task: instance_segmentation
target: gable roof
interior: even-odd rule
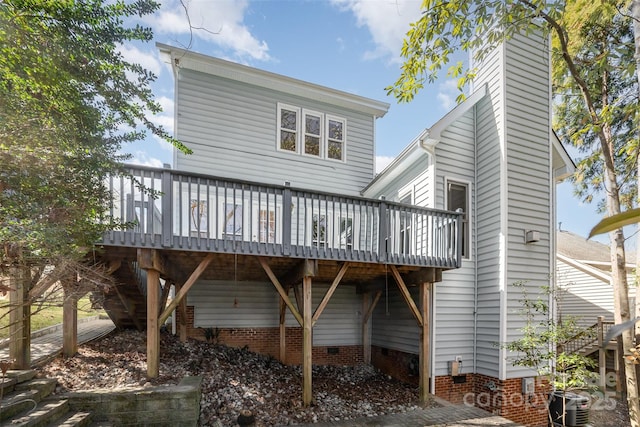
[[[588,240],[584,237],[578,235],[568,231],[559,230],[556,234],[556,248],[557,254],[563,258],[569,259],[607,271],[610,271],[611,260],[610,249],[608,245],[592,240]],[[631,251],[626,251],[627,264],[626,269],[635,268],[635,252]]]
[[[560,230],[557,233],[557,251],[558,253],[570,258],[587,262],[610,262],[610,250],[608,245],[592,240],[588,240],[584,237],[578,235],[568,231]]]
[[[174,70],[179,69],[188,69],[274,90],[285,93],[308,98],[372,115],[377,118],[383,117],[391,106],[387,103],[322,86],[228,61],[160,43],[156,43],[156,47],[160,50],[161,54]]]
[[[381,185],[381,182],[393,179],[403,172],[405,169],[424,156],[432,156],[434,153],[434,148],[441,138],[441,132],[461,117],[486,95],[488,90],[486,84],[476,91],[442,117],[435,123],[431,127],[424,130],[382,171],[361,191],[361,194],[366,194],[373,191]]]

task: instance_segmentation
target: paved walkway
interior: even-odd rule
[[[344,421],[303,425],[307,427],[401,427],[421,427],[425,426],[448,427],[487,427],[491,426],[514,427],[523,427],[521,425],[502,417],[493,415],[478,408],[444,403],[445,406],[436,408],[420,409],[400,414],[395,414],[376,417],[370,417]]]
[[[63,343],[62,328],[53,328],[51,332],[40,335],[37,331],[32,334],[31,347],[31,361],[32,365],[36,365],[43,361],[56,356],[62,351]],[[85,322],[78,321],[78,343],[79,345],[105,335],[115,329],[113,322],[109,319],[96,319]],[[9,347],[0,349],[0,360],[5,359],[9,359]]]

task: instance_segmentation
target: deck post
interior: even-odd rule
[[[291,239],[292,217],[292,194],[290,186],[290,182],[284,182],[283,199],[283,212],[282,241],[283,255],[288,256],[291,252]]]
[[[432,283],[425,282],[420,284],[420,294],[422,322],[420,340],[419,367],[419,399],[421,403],[425,403],[429,400],[430,357],[430,298]]]
[[[172,243],[172,208],[173,198],[172,193],[173,187],[172,172],[169,166],[165,166],[162,172],[161,181],[162,196],[161,203],[161,210],[162,220],[161,224],[162,232],[162,245],[165,247],[171,247]]]
[[[77,311],[78,295],[73,278],[68,276],[64,281],[63,289],[64,293],[63,310],[63,357],[72,357],[76,354],[78,349],[77,330]]]
[[[286,304],[283,298],[279,297],[279,360],[281,363],[286,364]]]
[[[147,359],[147,378],[156,378],[159,374],[159,358],[160,346],[159,323],[158,315],[159,309],[159,284],[160,272],[154,269],[147,269]]]
[[[380,199],[379,210],[378,251],[378,262],[387,262],[387,255],[388,221],[387,205],[385,202],[385,197],[381,195]]]
[[[178,304],[177,308],[178,312],[177,314],[178,322],[178,332],[180,341],[184,343],[187,341],[187,320],[186,299],[182,298]],[[179,283],[174,284],[176,291],[176,295],[178,294],[182,286]]]
[[[376,306],[381,297],[382,291],[378,290],[373,298],[371,302],[370,292],[365,292],[363,296],[363,314],[362,327],[363,359],[364,364],[371,364],[371,335],[369,325],[369,321]]]
[[[303,279],[303,405],[306,407],[310,405],[312,401],[312,327],[312,276],[304,276]]]
[[[599,374],[600,378],[599,384],[603,392],[606,392],[606,349],[607,343],[604,343],[604,316],[598,316],[597,321],[598,344],[599,350],[598,349],[599,361]]]
[[[30,337],[31,332],[30,321],[30,312],[31,306],[28,301],[29,281],[28,269],[22,265],[15,266],[11,265],[9,269],[10,305],[11,308],[9,316],[10,325],[9,330],[10,342],[9,355],[10,359],[14,361],[13,365],[13,369],[30,369],[30,346],[31,342]]]
[[[371,337],[369,328],[369,324],[367,314],[371,305],[371,293],[366,291],[363,295],[362,314],[362,337],[363,359],[363,363],[368,366],[371,362]]]

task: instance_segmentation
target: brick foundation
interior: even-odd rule
[[[279,358],[280,344],[279,327],[269,327],[267,328],[213,328],[212,332],[217,334],[215,342],[232,347],[240,348],[246,346],[249,350],[257,353]],[[363,363],[363,352],[361,344],[352,346],[315,346],[312,350],[312,359],[314,364],[321,365],[353,366]],[[291,365],[302,365],[302,327],[286,327],[286,353],[284,363]],[[188,337],[200,340],[205,340],[205,328],[194,328],[194,306],[187,306],[187,333]]]
[[[475,374],[475,395],[467,400],[473,400],[476,406],[514,421],[532,427],[543,427],[548,425],[547,402],[548,385],[542,381],[536,380],[535,394],[530,397],[522,395],[522,378],[517,378],[501,380],[485,375]]]
[[[548,387],[540,382],[536,382],[536,394],[530,399],[522,394],[522,379],[518,378],[501,381],[496,378],[479,374],[464,374],[455,381],[453,376],[439,376],[435,378],[435,390],[433,394],[450,402],[460,404],[472,405],[530,427],[546,427],[548,422],[546,406],[546,396]],[[372,364],[383,372],[400,380],[417,385],[419,377],[411,368],[413,360],[417,361],[417,356],[399,351],[372,346]]]
[[[448,401],[453,403],[460,404],[465,403],[465,401],[474,390],[475,380],[474,374],[463,374],[455,378],[451,376],[439,376],[435,378],[435,395]]]

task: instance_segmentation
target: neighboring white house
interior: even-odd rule
[[[173,169],[132,168],[131,174],[161,192],[161,198],[147,199],[130,183],[115,180],[110,184],[119,200],[111,212],[125,220],[138,220],[135,230],[109,232],[104,239],[105,256],[117,267],[134,264],[148,271],[146,289],[155,292],[160,275],[184,288],[163,312],[167,293],[147,298],[149,311],[134,321],[138,328],[147,318],[148,352],[156,352],[155,310],[164,314],[178,305],[177,326],[182,334],[202,338],[204,330],[217,329],[219,341],[275,356],[288,363],[303,364],[303,401],[311,402],[311,363],[370,364],[452,402],[469,402],[531,426],[546,425],[545,392],[528,381],[534,372],[513,366],[501,344],[519,337],[523,321],[518,314],[520,292],[510,285],[524,280],[533,292],[548,284],[555,267],[555,185],[575,167],[551,129],[550,55],[547,39],[533,35],[514,39],[495,49],[479,68],[470,96],[412,141],[384,171],[375,176],[375,123],[390,107],[384,103],[165,45],[158,47],[175,71],[175,136],[195,152],[191,156],[176,152]],[[115,296],[112,317],[132,317],[138,304],[115,305],[129,298],[122,292]]]
[[[606,321],[614,321],[614,296],[611,278],[611,262],[609,246],[560,229],[557,233],[557,252],[556,283],[566,292],[561,292],[560,305],[560,314],[574,316],[580,324],[587,326],[596,324],[598,316],[603,316]],[[635,306],[635,253],[626,253],[627,262],[626,266],[629,289],[630,308]]]

